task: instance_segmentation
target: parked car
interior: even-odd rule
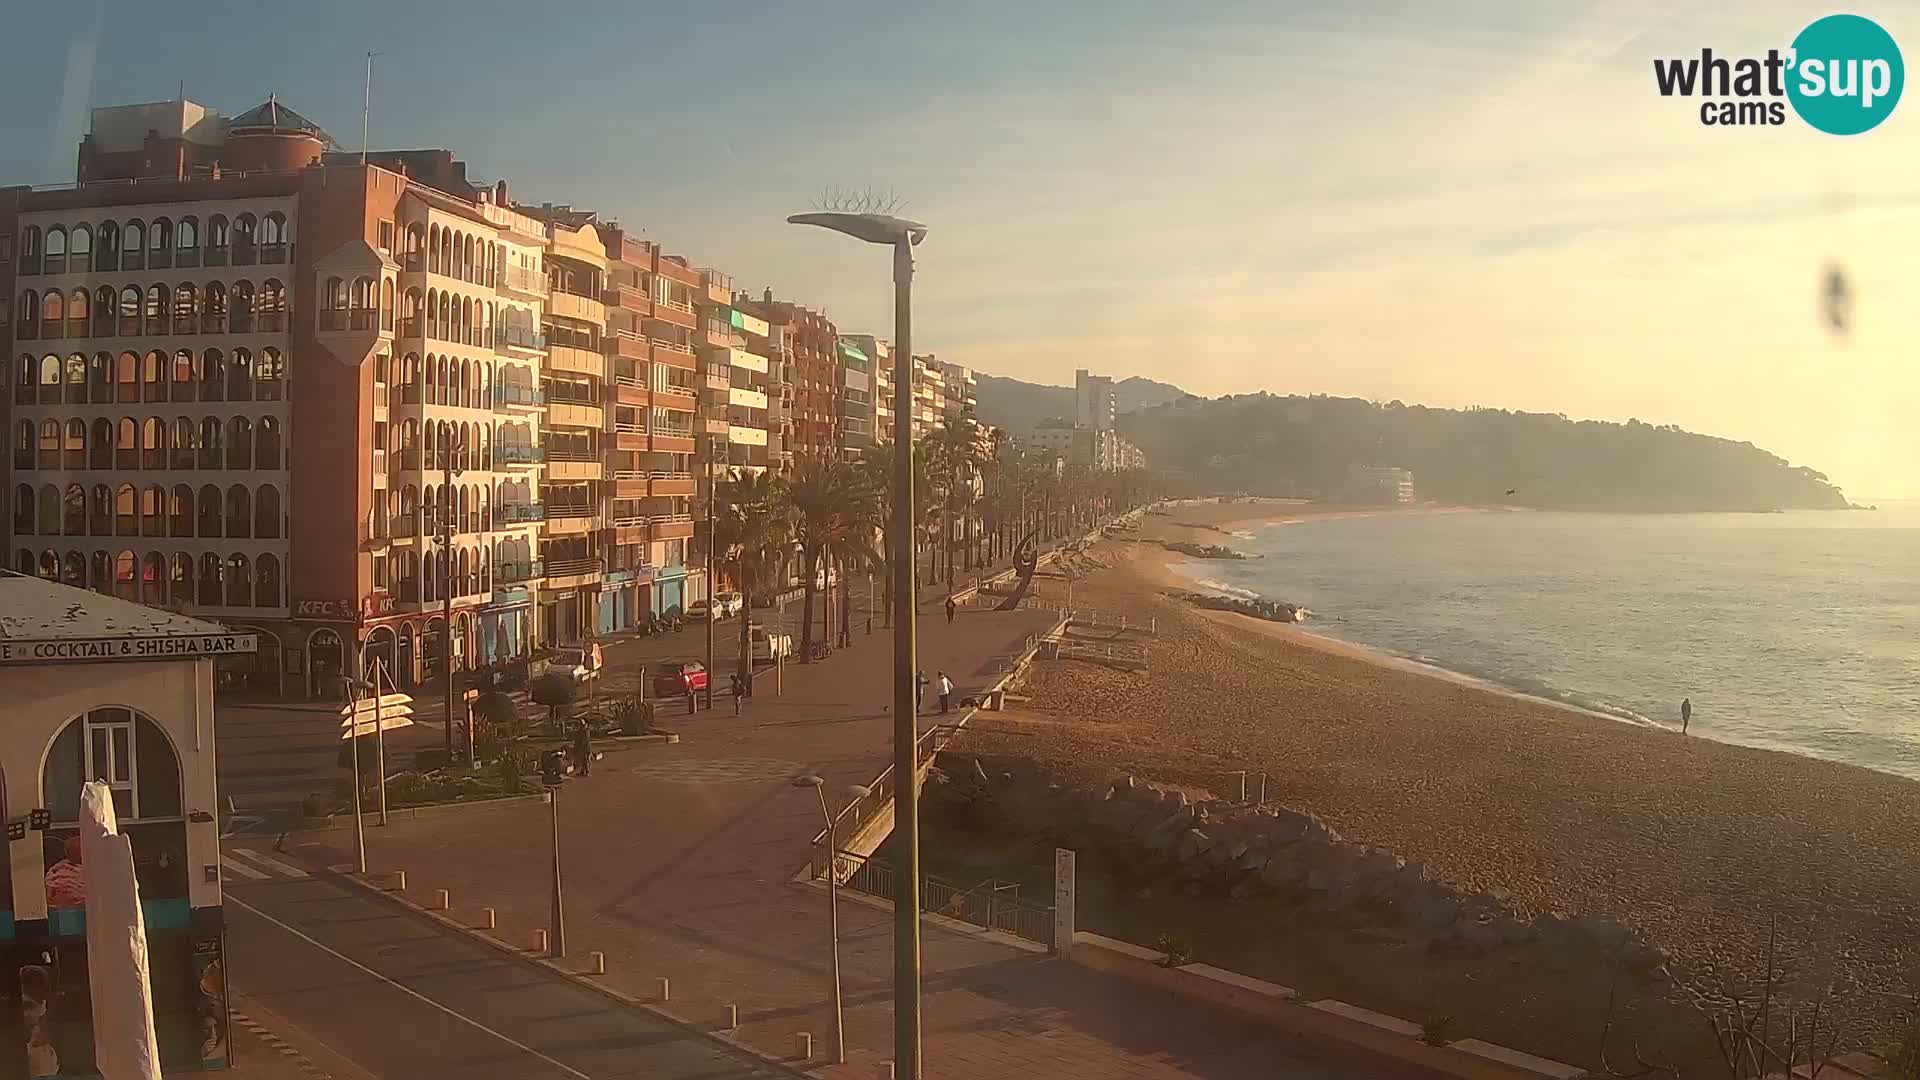
[[[603,665],[600,649],[597,645],[588,648],[570,647],[556,649],[547,660],[546,670],[562,672],[582,682],[600,677]]]
[[[792,636],[781,627],[770,627],[764,624],[754,623],[749,627],[751,653],[752,659],[756,662],[773,662],[776,658],[792,655],[794,646]]]
[[[691,602],[686,609],[685,616],[687,622],[697,625],[710,618],[717,618],[722,616],[712,615],[708,603],[703,600]]]
[[[703,664],[693,661],[650,664],[653,696],[661,698],[683,697],[689,690],[698,692],[707,689],[709,676]]]
[[[718,618],[724,619],[738,616],[742,614],[745,608],[744,599],[741,593],[729,591],[716,594],[713,601],[713,606]]]

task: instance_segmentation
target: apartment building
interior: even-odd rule
[[[866,358],[867,384],[866,407],[862,412],[872,445],[890,443],[894,439],[893,416],[893,387],[892,376],[893,350],[890,342],[869,334],[843,334],[841,340],[850,344]]]
[[[858,460],[862,452],[874,445],[874,414],[872,363],[867,353],[851,337],[841,336],[837,341],[839,393],[836,402],[842,454],[846,460]]]
[[[977,383],[974,371],[963,365],[940,361],[937,369],[942,381],[944,404],[943,415],[967,419],[975,419],[977,410]]]
[[[775,300],[770,288],[758,300],[736,295],[736,308],[769,324],[769,359],[778,364],[780,453],[783,465],[791,467],[797,459],[827,460],[842,455],[839,395],[840,364],[837,327],[822,314],[792,302]]]

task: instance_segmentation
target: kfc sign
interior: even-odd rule
[[[357,618],[357,606],[352,600],[310,599],[295,599],[293,607],[294,618],[327,621],[354,622]]]

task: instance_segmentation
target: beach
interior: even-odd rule
[[[1027,718],[1003,747],[1088,781],[1128,774],[1229,794],[1237,770],[1265,771],[1271,800],[1321,816],[1350,841],[1387,848],[1460,890],[1498,895],[1518,914],[1612,915],[1670,953],[1677,976],[1731,968],[1753,971],[1771,924],[1803,970],[1830,970],[1850,1011],[1869,1021],[1867,1038],[1884,1038],[1911,1002],[1920,961],[1920,783],[1872,770],[1725,744],[1556,706],[1321,637],[1303,628],[1196,609],[1163,593],[1200,588],[1170,567],[1160,539],[1232,546],[1236,529],[1323,513],[1310,505],[1244,502],[1178,506],[1142,518],[1138,541],[1110,540],[1068,563],[1075,607],[1158,620],[1147,673],[1131,673],[1073,660],[1038,664],[1027,681]],[[1052,580],[1041,591],[1058,595],[1065,582]]]

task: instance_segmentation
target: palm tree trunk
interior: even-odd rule
[[[742,602],[742,609],[740,615],[740,654],[737,668],[750,689],[752,684],[753,670],[751,652],[751,629],[754,596],[746,581],[747,575],[743,573],[741,577],[740,590]]]
[[[803,558],[803,611],[801,645],[799,661],[803,663],[809,663],[812,657],[813,629],[812,618],[817,588],[814,569],[819,560],[815,554],[807,553]]]

